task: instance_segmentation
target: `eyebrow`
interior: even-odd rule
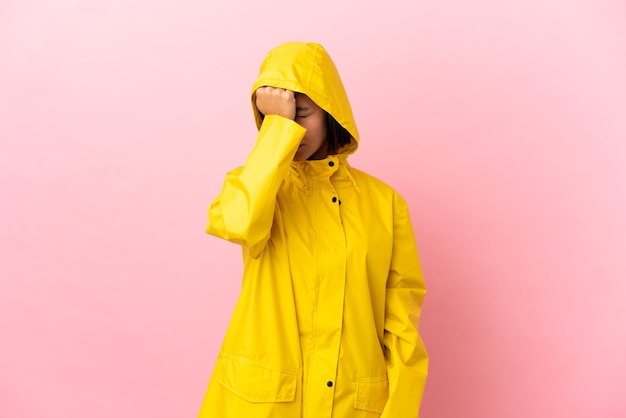
[[[296,109],[296,111],[305,111],[309,109],[308,107],[304,106],[305,107],[299,106],[297,106]]]

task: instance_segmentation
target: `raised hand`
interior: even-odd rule
[[[289,119],[294,120],[296,113],[296,101],[294,92],[289,90],[267,86],[264,86],[257,89],[255,93],[256,98],[255,102],[258,109],[263,115],[279,115]]]

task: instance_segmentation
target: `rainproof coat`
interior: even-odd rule
[[[323,160],[292,161],[306,130],[292,120],[272,114],[263,119],[252,102],[259,132],[257,141],[244,166],[228,173],[221,193],[210,206],[207,232],[242,246],[244,266],[242,288],[199,414],[203,418],[325,418],[417,418],[428,367],[427,354],[417,329],[425,289],[407,206],[402,197],[381,181],[350,166],[346,157],[357,149],[359,137],[345,91],[333,62],[320,44],[288,43],[271,50],[253,87],[274,86],[306,94],[351,133],[351,143]]]

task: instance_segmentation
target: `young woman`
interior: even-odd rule
[[[281,45],[269,52],[252,91],[252,106],[260,134],[244,166],[227,174],[223,190],[210,206],[207,232],[243,246],[244,269],[242,289],[210,381],[199,416],[203,418],[263,418],[268,417],[417,418],[429,362],[417,328],[425,289],[406,202],[390,186],[348,165],[347,157],[357,150],[359,137],[347,97],[332,59],[319,44],[293,42]]]

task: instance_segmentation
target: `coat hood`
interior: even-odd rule
[[[352,138],[351,143],[338,150],[338,154],[349,154],[355,152],[358,146],[359,135],[347,96],[337,70],[331,58],[322,46],[316,43],[290,42],[278,46],[270,51],[261,66],[259,75],[252,88],[252,106],[257,126],[260,130],[262,122],[261,115],[256,106],[254,93],[259,87],[268,86],[287,89],[307,95],[312,100],[330,115],[349,132]]]

